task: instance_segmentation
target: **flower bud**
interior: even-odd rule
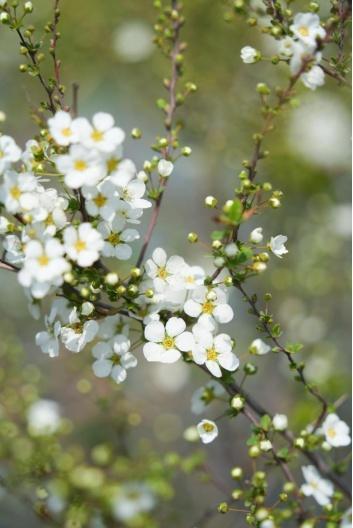
[[[119,277],[117,273],[113,272],[109,272],[105,277],[105,280],[106,284],[113,286],[117,284],[119,280]]]
[[[142,131],[138,128],[133,128],[131,132],[131,137],[134,139],[140,139],[142,136]]]
[[[263,95],[268,95],[271,93],[269,87],[264,83],[258,83],[256,87],[256,91],[260,94]]]
[[[261,451],[266,452],[270,451],[272,448],[273,447],[271,441],[269,440],[262,440],[260,443],[260,447]]]
[[[241,411],[244,407],[244,402],[245,404],[244,398],[240,395],[236,395],[232,398],[231,402],[231,406],[234,410],[239,411]]]
[[[299,448],[300,449],[304,448],[305,446],[305,442],[303,438],[297,438],[295,441],[295,447]]]
[[[243,471],[241,467],[234,467],[233,469],[232,467],[231,474],[232,478],[238,480],[236,479],[241,479],[243,475]]]
[[[221,241],[219,240],[214,240],[212,243],[212,249],[218,250],[222,248],[223,245]]]
[[[130,275],[133,279],[137,279],[140,278],[142,273],[140,268],[136,267],[130,270]]]
[[[190,232],[190,234],[189,232],[187,238],[190,243],[196,243],[198,240],[198,234],[194,232]]]
[[[235,489],[233,490],[231,495],[232,495],[233,500],[239,500],[243,495],[243,491],[240,489]]]
[[[0,15],[0,22],[4,24],[5,24],[9,23],[10,19],[9,15],[7,14],[9,13],[3,12]]]
[[[252,375],[256,374],[257,370],[258,370],[257,366],[249,362],[246,362],[244,366],[244,372],[248,375]]]
[[[217,509],[219,513],[225,514],[226,513],[229,511],[229,507],[227,503],[225,502],[223,502],[219,504]]]
[[[212,196],[207,196],[205,199],[205,205],[210,208],[214,208],[216,207],[218,202],[216,198]]]
[[[33,5],[31,1],[26,1],[24,5],[24,9],[26,13],[31,13],[33,10]]]
[[[261,453],[259,448],[255,445],[253,446],[251,446],[248,452],[250,458],[255,458],[259,457]]]
[[[151,298],[150,299],[154,297],[154,293],[153,289],[149,288],[151,289],[147,289],[144,293],[144,294],[147,298]]]
[[[281,203],[279,199],[275,197],[271,197],[269,201],[270,206],[273,208],[279,208],[281,205]]]
[[[186,146],[182,148],[181,152],[184,157],[189,157],[192,153],[192,149],[190,147]]]

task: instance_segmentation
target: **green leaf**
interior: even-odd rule
[[[260,424],[262,428],[264,431],[268,431],[271,427],[272,423],[271,417],[268,415],[263,415],[260,420]]]
[[[278,457],[282,459],[283,460],[287,460],[289,453],[289,452],[288,448],[284,447],[284,448],[279,449],[277,453],[276,453]]]
[[[271,329],[272,336],[276,337],[280,337],[282,334],[282,330],[280,324],[277,323],[273,325]]]
[[[287,343],[285,346],[287,352],[292,353],[297,353],[301,351],[303,349],[304,345],[300,343]]]
[[[214,240],[222,240],[226,232],[227,231],[216,230],[211,233],[211,239]]]
[[[241,220],[243,212],[243,206],[240,200],[236,199],[235,198],[234,202],[231,207],[227,210],[226,215],[231,222],[235,224],[239,224]]]

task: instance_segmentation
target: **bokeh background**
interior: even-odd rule
[[[252,291],[273,293],[272,309],[285,329],[285,339],[302,342],[308,377],[318,383],[331,402],[350,391],[350,245],[351,223],[350,185],[350,90],[329,80],[315,94],[300,86],[297,95],[298,107],[287,111],[266,143],[271,155],[260,165],[259,178],[284,191],[283,208],[254,219],[243,231],[243,236],[252,228],[262,225],[266,236],[282,233],[288,236],[289,253],[283,261],[272,261],[267,272],[251,284]],[[200,90],[189,99],[180,116],[185,124],[181,140],[193,149],[192,156],[179,162],[171,180],[151,248],[161,245],[171,254],[182,254],[192,263],[211,267],[201,246],[188,244],[186,238],[188,231],[198,231],[201,240],[208,242],[212,224],[210,211],[203,207],[203,198],[210,193],[221,200],[231,197],[243,159],[250,155],[252,134],[259,126],[259,108],[255,87],[257,82],[267,80],[273,85],[285,82],[285,69],[267,63],[245,66],[238,57],[242,45],[252,45],[269,54],[273,51],[273,42],[239,20],[226,24],[222,3],[211,0],[186,0],[184,37],[189,46],[186,58],[185,79],[196,83]],[[157,134],[163,134],[162,117],[154,101],[164,95],[161,80],[168,72],[168,63],[152,45],[155,12],[149,0],[63,0],[59,51],[69,100],[71,82],[79,83],[79,113],[88,116],[99,110],[111,112],[126,131],[136,126],[143,130],[142,141],[127,140],[125,154],[140,165],[152,155],[149,148]],[[75,436],[86,445],[111,433],[101,426],[96,400],[111,393],[111,382],[92,379],[90,350],[74,357],[67,351],[54,361],[44,357],[34,344],[34,335],[41,325],[30,318],[23,295],[14,275],[2,271],[0,275],[0,306],[3,332],[15,335],[25,349],[26,362],[39,366],[43,383],[43,395],[57,401],[75,425]],[[131,425],[124,438],[131,453],[146,439],[161,453],[172,450],[186,454],[200,448],[183,440],[183,431],[197,420],[189,411],[192,392],[206,380],[197,370],[180,362],[170,366],[147,363],[141,358],[139,368],[132,371],[122,387],[131,408]],[[8,117],[3,129],[23,144],[35,131],[29,115],[29,103],[34,105],[42,98],[37,81],[19,73],[18,66],[21,61],[15,36],[5,27],[0,27],[0,108]],[[275,355],[258,359],[260,374],[248,381],[246,387],[274,412],[289,413],[291,426],[297,430],[308,423],[315,412],[312,402],[294,382],[287,382],[291,376],[284,359]],[[208,506],[225,497],[220,490],[195,478],[182,477],[175,484],[175,495],[168,507],[168,527],[185,527],[197,520]],[[218,441],[207,447],[209,470],[216,481],[221,480],[231,490],[229,471],[234,464],[246,462],[243,445],[248,425],[240,418],[231,423],[223,423]],[[237,317],[228,330],[237,340],[237,352],[244,362],[249,343],[258,336],[253,319],[239,296],[234,294],[231,299]],[[25,506],[4,500],[1,504],[0,528],[21,527],[25,518],[28,527],[40,527],[39,521],[30,517]],[[50,18],[51,1],[35,0],[33,18],[37,26]],[[241,526],[241,522],[230,516],[210,522],[208,526]],[[346,400],[339,409],[342,418],[349,418],[349,404]],[[92,383],[89,394],[81,394],[82,378]],[[214,406],[207,414],[210,419],[216,416],[219,410]],[[321,15],[327,13],[327,1],[321,4]],[[306,2],[296,2],[304,9]]]

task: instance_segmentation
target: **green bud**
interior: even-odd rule
[[[239,500],[243,495],[243,491],[240,489],[235,489],[233,490],[231,495],[232,495],[233,500]]]
[[[244,372],[248,375],[254,375],[257,373],[258,367],[252,363],[248,362],[246,362],[243,368]]]
[[[317,13],[319,11],[320,7],[318,3],[316,2],[310,2],[309,5],[309,10],[314,13]]]
[[[198,234],[194,232],[190,232],[187,237],[188,241],[191,243],[196,243],[198,240]]]
[[[268,95],[271,93],[270,89],[266,83],[258,83],[256,87],[256,91],[262,95]]]
[[[213,196],[207,196],[205,199],[205,205],[210,208],[214,208],[216,207],[218,202],[216,198]]]
[[[186,146],[182,148],[181,152],[184,157],[189,157],[191,155],[192,151],[192,149],[190,147]]]
[[[234,467],[233,469],[232,467],[231,474],[232,478],[237,480],[242,478],[243,474],[243,471],[241,467]]]
[[[142,131],[138,128],[133,128],[131,132],[131,137],[134,139],[140,139],[142,136]]]
[[[128,286],[127,290],[127,294],[131,297],[136,297],[138,295],[139,291],[137,286],[133,284],[132,284]]]
[[[256,458],[260,456],[261,452],[258,446],[254,445],[255,446],[251,446],[248,452],[250,458]]]
[[[218,512],[224,514],[228,512],[229,511],[229,507],[227,503],[225,502],[223,502],[219,504],[217,508]]]
[[[26,13],[32,13],[33,9],[33,5],[31,1],[27,1],[24,5],[24,9]]]

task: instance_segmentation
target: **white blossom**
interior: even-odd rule
[[[120,521],[127,522],[139,515],[150,511],[154,508],[156,501],[155,497],[150,488],[146,484],[139,482],[130,482],[120,487],[112,501],[112,511],[115,518]]]
[[[80,352],[84,348],[86,344],[92,341],[97,335],[99,328],[97,321],[93,320],[89,320],[82,322],[78,316],[76,306],[69,315],[69,324],[61,328],[61,339],[65,347],[72,352]]]
[[[322,425],[322,431],[325,436],[327,443],[333,447],[348,446],[351,442],[350,433],[348,425],[335,414],[333,413],[329,413],[326,418]]]
[[[192,345],[192,356],[195,362],[200,365],[204,364],[214,377],[222,377],[222,368],[229,371],[235,371],[239,366],[239,360],[236,355],[232,353],[232,341],[229,335],[225,334],[219,334],[214,337],[210,332],[200,332],[202,333],[193,334],[194,342]],[[187,334],[193,335],[188,332]]]
[[[178,256],[172,256],[168,259],[165,251],[161,248],[156,248],[152,254],[152,258],[147,260],[145,267],[147,275],[153,280],[153,286],[157,292],[162,292],[169,286],[176,289],[182,289],[182,280],[180,274],[182,270],[186,265],[184,259]]]
[[[288,237],[283,235],[282,235],[278,235],[274,237],[271,237],[269,245],[269,248],[277,257],[282,258],[284,254],[285,254],[289,253],[285,246],[286,241],[287,243]]]
[[[132,254],[132,247],[128,244],[140,238],[140,236],[137,230],[129,228],[119,232],[115,232],[108,222],[102,222],[98,225],[97,229],[104,239],[104,244],[102,250],[102,254],[106,257],[113,257],[122,260],[128,260]]]
[[[122,144],[125,138],[125,132],[120,128],[114,126],[114,119],[110,114],[103,112],[97,112],[92,119],[92,126],[86,118],[79,118],[75,119],[73,126],[76,133],[78,134],[79,140],[87,149],[96,149],[105,153],[109,153],[115,151],[118,146]]]
[[[0,138],[0,174],[4,172],[8,168],[9,168],[11,164],[16,162],[20,160],[21,154],[21,150],[10,136],[2,135]]]
[[[317,14],[309,13],[299,13],[295,15],[293,23],[290,27],[290,29],[295,37],[300,41],[311,49],[315,49],[317,42],[317,38],[322,40],[326,37],[326,32],[324,28],[320,25],[320,19]]]
[[[88,214],[94,217],[99,216],[105,220],[111,222],[114,218],[119,202],[118,193],[116,187],[108,178],[96,186],[82,186],[82,194],[86,200],[85,201],[85,206]]]
[[[40,399],[32,404],[27,411],[27,421],[30,432],[35,435],[50,435],[55,433],[59,428],[61,423],[60,408],[56,402],[48,399]]]
[[[221,384],[215,380],[210,380],[206,385],[197,389],[193,394],[191,400],[191,409],[192,413],[196,414],[200,414],[204,412],[210,402],[215,398],[221,397],[225,394],[225,390]]]
[[[259,338],[254,340],[251,344],[249,348],[249,350],[252,354],[259,355],[264,355],[271,351],[271,347],[264,342],[264,341]]]
[[[36,343],[41,349],[43,353],[48,354],[51,358],[59,356],[59,338],[61,331],[61,323],[59,320],[55,320],[57,314],[57,310],[53,306],[48,316],[45,317],[45,323],[47,330],[45,331],[38,332],[35,337]]]
[[[157,168],[158,168],[158,172],[162,177],[166,177],[170,176],[173,171],[174,167],[173,163],[172,162],[167,160],[162,159],[160,160],[159,160]]]
[[[243,62],[247,64],[251,64],[257,62],[261,57],[260,52],[254,48],[250,46],[246,46],[241,49],[240,56]]]
[[[284,431],[288,426],[288,419],[286,415],[282,414],[275,414],[272,420],[272,422],[273,426],[276,431]]]
[[[184,310],[186,314],[192,317],[198,317],[203,314],[214,318],[219,323],[229,323],[233,318],[234,314],[230,305],[226,303],[227,298],[226,294],[221,288],[217,287],[211,290],[204,286],[200,286],[191,292],[191,298],[187,300],[184,306]]]
[[[165,325],[160,321],[151,321],[145,328],[144,334],[147,341],[143,348],[143,353],[148,361],[156,361],[164,363],[173,363],[181,357],[181,352],[190,350],[189,346],[188,333],[185,332],[186,325],[183,319],[175,317],[171,317]]]
[[[72,189],[78,189],[84,185],[91,186],[97,185],[106,175],[106,168],[102,158],[98,154],[95,150],[86,148],[79,144],[71,145],[71,146],[68,154],[60,155],[56,158],[56,165],[59,172],[63,173],[65,184]]]
[[[124,334],[117,334],[108,342],[100,342],[95,345],[92,350],[92,354],[96,359],[92,366],[93,371],[96,376],[101,378],[109,376],[117,383],[123,382],[127,376],[127,369],[136,367],[137,363],[137,360],[135,356],[129,352],[130,346],[130,341]]]
[[[302,470],[306,483],[301,486],[302,493],[306,496],[313,496],[320,506],[324,506],[330,503],[330,500],[334,492],[334,488],[332,483],[328,480],[322,478],[314,466],[303,466]]]
[[[261,243],[263,240],[263,228],[261,227],[257,227],[251,232],[249,238],[250,242],[254,243],[255,244]]]
[[[49,132],[57,144],[63,146],[67,146],[72,143],[76,143],[79,139],[78,134],[73,125],[73,121],[69,112],[59,110],[52,118],[48,119]]]
[[[197,431],[199,435],[202,442],[202,443],[207,444],[212,442],[218,435],[218,428],[215,422],[211,421],[212,420],[203,419],[202,421],[198,423],[197,427]]]
[[[27,173],[17,173],[13,171],[6,171],[3,177],[4,182],[0,187],[0,201],[4,204],[7,211],[11,213],[26,212],[34,208],[38,203],[36,192],[38,188],[38,182],[34,175]]]
[[[325,76],[324,72],[320,66],[316,65],[314,65],[310,70],[306,72],[301,75],[301,79],[304,85],[308,88],[312,90],[314,90],[318,87],[323,86],[325,82]]]
[[[104,243],[102,236],[97,230],[92,227],[90,223],[86,222],[80,224],[77,229],[71,226],[66,228],[63,233],[65,249],[70,259],[76,262],[80,267],[90,267],[95,261],[99,259],[99,252],[102,250]]]

